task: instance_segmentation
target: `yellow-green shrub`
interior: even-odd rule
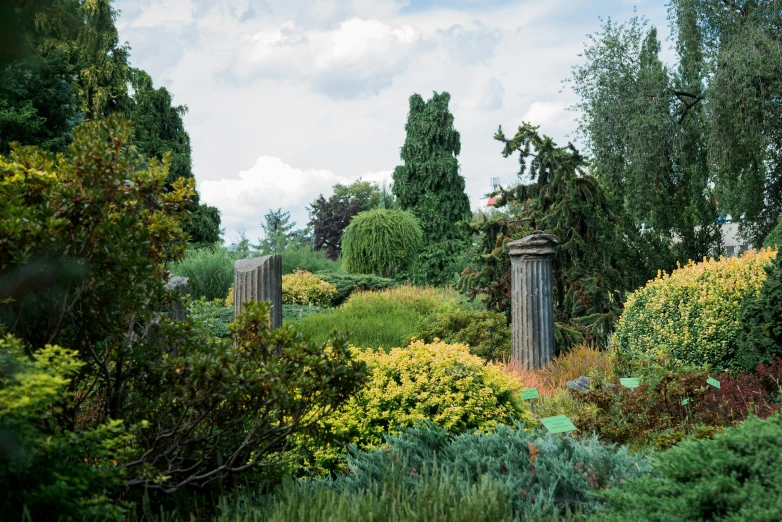
[[[712,259],[697,263],[691,262],[669,274],[663,273],[629,296],[623,314],[618,323],[615,340],[622,361],[631,367],[642,359],[664,354],[684,363],[697,365],[708,364],[717,369],[735,368],[737,363],[738,342],[741,334],[741,305],[743,300],[757,295],[766,277],[764,267],[777,253],[769,248],[758,252],[750,251],[740,257],[717,260]]]
[[[528,407],[520,398],[521,385],[498,366],[485,363],[480,357],[470,354],[467,345],[416,341],[406,347],[393,349],[388,353],[381,351],[357,351],[359,359],[369,364],[370,377],[360,393],[355,396],[338,412],[326,419],[325,429],[339,442],[354,444],[360,448],[376,447],[384,443],[383,434],[396,433],[400,427],[412,426],[421,421],[430,421],[454,433],[474,431],[488,431],[498,424],[507,424],[517,420],[530,420]],[[330,445],[317,451],[315,457],[318,464],[328,469],[339,463],[340,445]]]
[[[282,303],[292,305],[294,304],[327,307],[331,305],[338,293],[335,286],[323,280],[317,276],[309,272],[301,270],[297,270],[291,274],[283,275],[282,280]]]

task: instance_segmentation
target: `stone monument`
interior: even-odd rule
[[[244,259],[236,261],[234,267],[234,316],[242,312],[244,302],[251,301],[266,301],[271,303],[272,307],[270,312],[271,330],[282,326],[282,272],[281,257],[278,253],[273,255]]]
[[[555,353],[553,291],[553,260],[558,242],[556,237],[542,231],[538,231],[521,239],[508,243],[511,259],[512,359],[529,369],[537,369],[547,366]]]
[[[171,274],[165,286],[165,290],[181,296],[184,296],[190,293],[189,284],[189,279],[186,277],[178,276]],[[187,311],[182,301],[178,299],[173,302],[172,310],[168,315],[172,320],[183,321],[187,319]]]

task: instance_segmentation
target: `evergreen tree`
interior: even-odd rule
[[[310,222],[314,237],[314,250],[325,250],[328,258],[334,260],[339,257],[341,250],[340,243],[345,229],[349,224],[352,218],[359,213],[377,208],[381,200],[381,192],[375,183],[359,180],[349,185],[336,184],[333,188],[334,192],[327,200],[321,195],[309,206]]]
[[[294,233],[293,229],[297,223],[290,221],[290,212],[283,212],[280,207],[276,210],[270,209],[264,217],[265,222],[261,225],[264,231],[264,238],[259,240],[258,250],[265,254],[274,253],[280,253],[285,250],[291,239]]]
[[[418,219],[423,230],[424,245],[409,276],[418,283],[439,284],[450,281],[455,274],[455,261],[467,246],[467,236],[457,223],[469,221],[471,215],[468,198],[465,192],[465,179],[460,175],[457,157],[460,152],[460,136],[454,127],[454,119],[448,108],[450,96],[447,92],[433,94],[430,100],[425,102],[418,93],[410,97],[408,119],[405,127],[406,137],[401,153],[402,164],[394,169],[392,191],[401,209],[411,211]]]
[[[519,184],[501,192],[500,207],[510,207],[507,211],[473,224],[474,231],[482,235],[469,267],[463,275],[462,286],[474,295],[485,295],[488,308],[510,314],[510,259],[506,245],[510,240],[521,238],[535,230],[544,230],[557,236],[560,241],[554,263],[555,318],[557,325],[557,345],[563,349],[588,336],[603,344],[607,343],[613,324],[621,311],[625,293],[643,284],[659,267],[660,246],[653,243],[653,234],[642,235],[627,217],[620,201],[604,188],[600,180],[586,172],[586,161],[572,144],[559,148],[550,137],[538,134],[538,128],[525,123],[511,139],[506,138],[500,127],[494,139],[504,143],[503,157],[519,152]]]

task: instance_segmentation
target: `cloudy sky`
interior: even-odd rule
[[[664,1],[550,0],[116,0],[120,40],[130,43],[132,64],[149,72],[157,84],[170,89],[176,103],[190,108],[184,121],[192,139],[194,170],[202,200],[221,209],[228,243],[242,227],[252,241],[261,235],[262,216],[271,208],[283,207],[302,228],[308,220],[306,206],[321,193],[328,197],[332,185],[357,180],[388,180],[399,161],[410,94],[419,93],[427,99],[433,91],[447,91],[463,147],[459,160],[473,209],[489,189],[492,176],[507,184],[516,178],[516,159],[502,159],[500,145],[491,138],[499,125],[511,133],[521,121],[531,121],[563,144],[573,137],[575,114],[566,110],[576,98],[562,83],[578,60],[587,35],[599,29],[599,17],[623,21],[632,16],[634,8],[657,26],[663,38],[667,36]]]

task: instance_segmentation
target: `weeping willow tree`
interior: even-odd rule
[[[587,162],[574,146],[558,147],[551,138],[538,134],[538,128],[524,123],[513,138],[506,138],[501,127],[494,138],[504,144],[503,157],[519,153],[520,168],[518,185],[501,191],[500,206],[507,210],[473,224],[473,230],[480,235],[470,267],[463,273],[462,288],[482,297],[490,309],[510,313],[510,260],[506,243],[537,230],[545,230],[557,236],[560,242],[554,262],[555,310],[557,343],[560,348],[565,348],[587,337],[603,344],[607,342],[614,322],[621,311],[625,292],[641,285],[660,267],[659,253],[666,250],[654,243],[652,234],[641,235],[624,212],[621,201],[605,190],[601,182],[587,172]]]
[[[343,267],[350,273],[376,274],[385,277],[393,277],[400,270],[409,266],[419,252],[422,242],[422,232],[418,221],[410,212],[379,208],[357,214],[346,228],[342,238]]]

